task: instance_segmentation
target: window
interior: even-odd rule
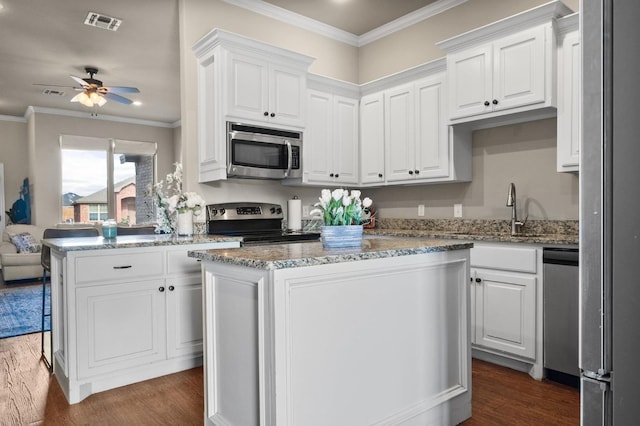
[[[62,177],[62,211],[61,216],[64,222],[98,222],[114,217],[118,223],[137,224],[155,222],[155,217],[152,200],[146,193],[148,186],[154,183],[156,143],[153,143],[63,135],[61,139]]]

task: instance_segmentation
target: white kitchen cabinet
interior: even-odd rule
[[[237,247],[239,242],[202,242],[191,244],[162,244],[152,246],[61,251],[52,246],[52,291],[53,359],[54,371],[69,403],[76,403],[93,393],[195,367],[202,362],[202,291],[200,261],[187,256],[188,251],[215,248]]]
[[[546,108],[556,107],[556,48],[554,20],[572,12],[562,2],[551,2],[527,11],[441,42],[437,44],[447,55],[448,97],[448,118],[452,124]]]
[[[444,74],[440,73],[418,81],[393,88],[385,91],[384,118],[386,182],[411,182],[416,183],[449,176],[450,157],[447,128],[443,112],[445,105],[444,101],[445,79]]]
[[[256,55],[249,55],[230,52],[228,56],[228,72],[229,82],[226,115],[236,117],[240,120],[262,121],[266,123],[289,126],[304,127],[306,72],[299,69],[267,61]]]
[[[581,57],[580,36],[578,28],[578,15],[577,13],[561,19],[558,24],[560,28],[558,56],[558,104],[557,127],[557,172],[579,172],[581,133],[581,89]]]
[[[226,179],[226,121],[233,121],[262,126],[298,130],[305,127],[306,105],[307,72],[313,58],[215,28],[192,47],[198,61],[198,128],[199,182],[206,182]]]
[[[470,260],[471,264],[470,281],[472,333],[471,337],[474,350],[509,358],[532,365],[530,374],[537,378],[542,378],[542,320],[541,305],[542,283],[542,247],[520,245],[505,243],[476,243],[471,250]]]
[[[303,144],[303,182],[309,184],[317,184],[338,186],[343,185],[358,185],[358,126],[359,104],[358,99],[335,94],[325,91],[310,89],[308,93],[308,111],[307,124]]]
[[[384,122],[384,96],[383,92],[379,92],[368,95],[362,97],[360,101],[360,182],[363,186],[372,185],[379,185],[385,182],[384,174],[385,172],[385,145]]]

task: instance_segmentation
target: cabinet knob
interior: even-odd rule
[[[489,106],[490,104],[490,102],[489,101],[485,101],[484,104],[484,106]]]
[[[379,178],[382,178],[383,176],[382,172],[381,174],[380,172],[378,175]]]
[[[275,117],[275,113],[271,113],[270,116],[271,117]]]
[[[330,173],[329,175],[330,177],[334,177],[334,173]]]
[[[416,169],[415,172],[415,174],[419,174],[420,172],[420,171]]]
[[[265,111],[263,114],[265,117],[269,115],[268,111]]]
[[[174,291],[175,287],[172,285],[171,285],[168,287],[169,291]]]
[[[164,292],[165,290],[166,289],[162,286],[158,288],[159,292]]]
[[[481,283],[482,279],[480,278],[475,278],[475,282],[477,283]]]
[[[408,172],[411,176],[412,174],[413,176],[414,172],[413,170],[409,170]]]
[[[335,174],[335,177],[338,178],[339,176],[339,174]]]
[[[498,100],[496,99],[495,99],[491,102],[495,105],[499,104],[498,103]]]
[[[474,281],[473,277],[470,277],[470,282],[473,282]]]

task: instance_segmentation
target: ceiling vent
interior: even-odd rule
[[[47,95],[55,95],[62,96],[66,93],[63,91],[61,91],[53,89],[44,89],[42,93],[42,94]]]
[[[84,22],[87,25],[109,30],[116,31],[122,22],[122,20],[118,18],[112,17],[97,13],[93,12],[89,12]]]

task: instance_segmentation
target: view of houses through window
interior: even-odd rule
[[[61,139],[62,179],[62,221],[68,223],[96,223],[111,218],[122,224],[138,224],[155,222],[155,214],[151,197],[145,192],[154,179],[155,144],[140,142],[119,141],[91,138],[84,141],[77,137],[62,137]]]

